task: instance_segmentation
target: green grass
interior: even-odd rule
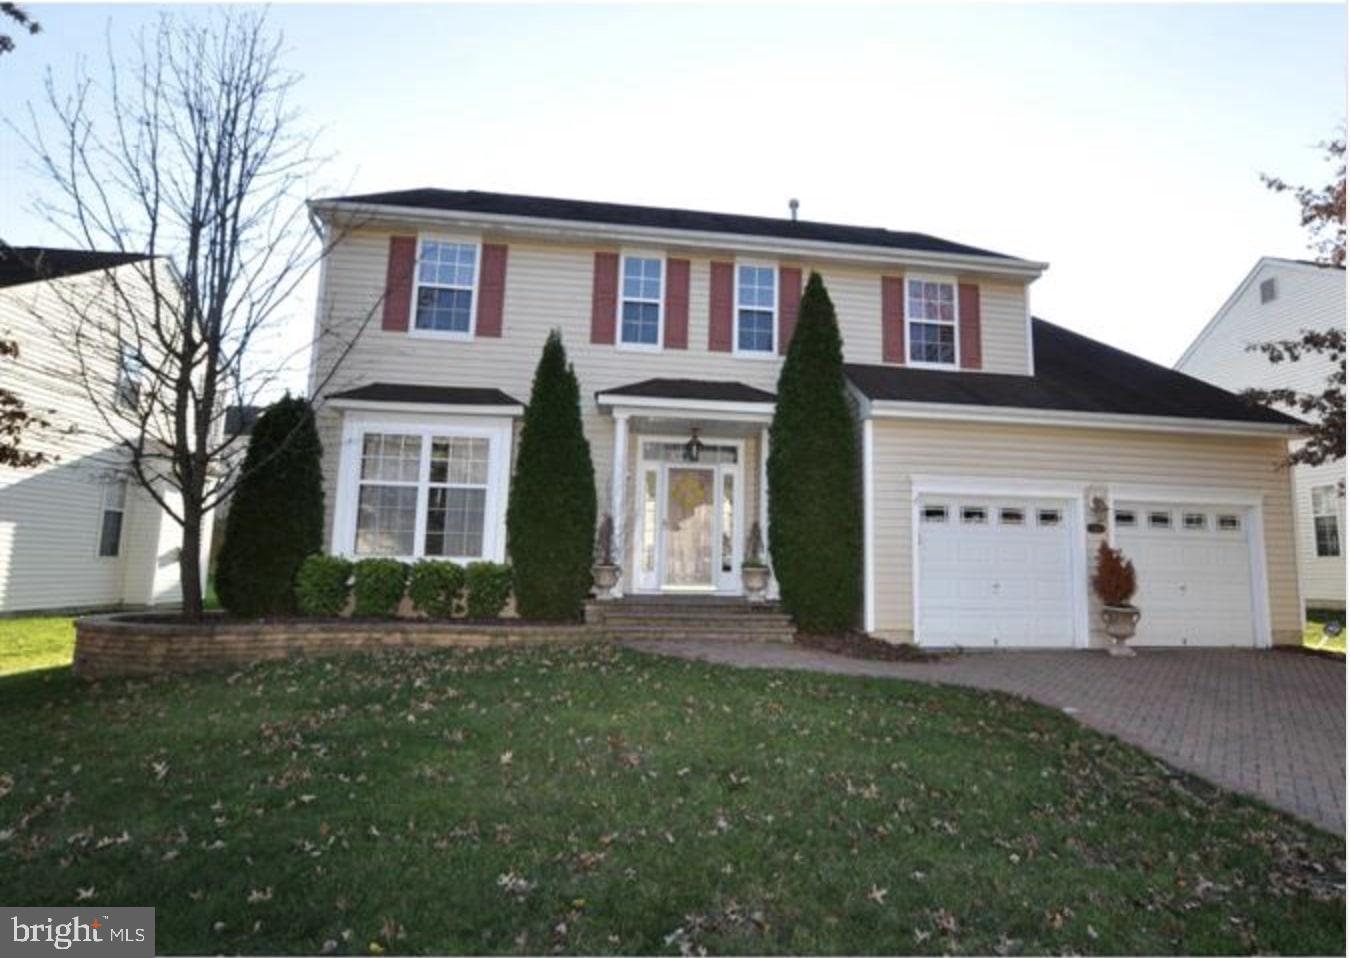
[[[0,679],[8,732],[0,749],[0,900],[12,904],[154,905],[160,953],[679,953],[682,949],[715,953],[1339,953],[1345,942],[1344,841],[1180,774],[1053,711],[1002,695],[881,680],[735,669],[594,647],[366,656],[259,666],[231,674],[80,685],[60,671]]]
[[[32,616],[12,618],[0,618],[0,676],[35,670],[69,666],[72,660],[74,644],[73,619],[68,616]]]
[[[1345,618],[1343,613],[1336,614],[1330,613],[1311,613],[1304,630],[1303,644],[1305,648],[1338,653],[1342,655],[1346,654]],[[1323,623],[1333,619],[1340,622],[1342,629],[1341,634],[1333,638],[1327,637],[1323,630]]]

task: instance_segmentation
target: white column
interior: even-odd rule
[[[759,520],[765,553],[763,557],[764,561],[770,564],[771,575],[766,590],[766,596],[772,599],[778,597],[778,585],[776,579],[772,574],[772,567],[768,552],[769,528],[767,464],[770,447],[770,434],[768,426],[761,429],[759,447]]]
[[[629,553],[625,546],[626,540],[626,507],[625,503],[628,423],[628,415],[616,413],[614,417],[614,430],[610,512],[613,522],[615,546],[619,564],[629,575],[633,574]],[[612,591],[615,596],[623,596],[622,578]]]
[[[863,421],[862,475],[864,539],[864,563],[863,567],[864,585],[864,631],[870,633],[875,630],[874,535],[874,522],[873,429],[874,421],[870,418]]]

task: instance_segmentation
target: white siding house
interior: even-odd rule
[[[50,460],[35,468],[0,467],[0,615],[34,611],[137,607],[178,603],[180,599],[178,553],[180,529],[169,514],[127,474],[125,456],[112,443],[57,331],[65,328],[72,297],[99,296],[108,270],[118,270],[121,284],[137,283],[136,257],[75,251],[0,248],[0,338],[18,343],[18,359],[0,359],[0,380],[49,425],[24,434],[21,448],[46,454]],[[119,382],[116,369],[97,371],[90,379]]]
[[[1267,257],[1260,260],[1175,364],[1180,371],[1237,393],[1248,388],[1287,388],[1302,392],[1319,392],[1333,368],[1326,356],[1309,355],[1296,362],[1271,363],[1262,353],[1248,350],[1249,344],[1296,338],[1304,329],[1346,328],[1346,275],[1343,269],[1299,261]],[[1307,608],[1344,609],[1346,596],[1344,461],[1316,466],[1302,466],[1291,469],[1299,588]]]

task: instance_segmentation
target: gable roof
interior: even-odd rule
[[[721,402],[756,403],[772,404],[776,402],[775,394],[736,381],[716,381],[685,379],[663,379],[657,378],[608,389],[598,390],[595,397],[612,396]]]
[[[964,405],[1053,411],[1297,426],[1297,421],[1274,410],[1251,405],[1230,392],[1038,318],[1033,318],[1033,338],[1036,360],[1035,376],[940,371],[892,366],[847,364],[847,379],[870,401]]]
[[[111,268],[149,259],[146,254],[63,249],[44,247],[15,247],[0,243],[0,288]]]
[[[773,238],[833,244],[857,245],[920,252],[981,257],[1012,262],[1020,258],[920,233],[894,231],[878,228],[778,218],[468,190],[420,188],[344,196],[317,201],[321,203],[374,205],[395,208],[449,211],[627,226],[651,227],[671,230]]]
[[[1206,339],[1213,333],[1232,307],[1245,293],[1258,276],[1269,266],[1279,266],[1311,272],[1337,270],[1344,273],[1345,267],[1332,264],[1300,259],[1293,259],[1270,256],[1263,256],[1258,260],[1175,362],[1172,368],[1181,369]]]

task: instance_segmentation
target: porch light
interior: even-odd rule
[[[704,445],[698,437],[699,431],[697,427],[691,430],[691,438],[684,444],[683,453],[683,459],[688,462],[699,462]]]

